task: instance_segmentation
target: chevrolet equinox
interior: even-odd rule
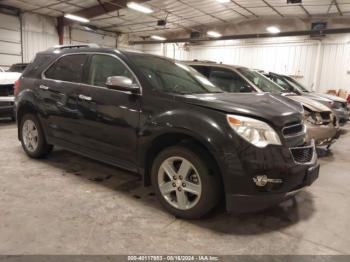
[[[260,93],[243,94],[225,93],[192,68],[166,58],[134,52],[83,46],[58,46],[37,54],[34,60],[27,68],[14,87],[19,139],[27,155],[32,158],[45,157],[55,145],[76,153],[140,174],[146,186],[152,185],[161,204],[175,216],[185,218],[198,218],[206,214],[224,200],[228,211],[245,212],[265,209],[294,195],[304,187],[312,184],[318,177],[319,169],[313,141],[305,143],[305,127],[302,120],[303,110],[300,104],[277,94]]]

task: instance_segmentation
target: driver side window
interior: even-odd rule
[[[217,86],[228,92],[239,93],[250,92],[254,92],[253,88],[241,77],[236,73],[230,70],[223,68],[217,68],[213,67],[211,71],[209,76],[209,80]]]
[[[114,57],[107,55],[101,55],[93,55],[90,62],[90,67],[88,71],[87,84],[95,86],[106,87],[106,81],[108,77],[113,76],[122,76],[130,78],[134,83],[135,80],[132,74],[128,68],[120,61]]]

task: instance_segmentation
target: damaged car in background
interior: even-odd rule
[[[270,72],[265,74],[263,74],[285,89],[291,92],[307,97],[311,99],[319,102],[326,105],[326,106],[330,107],[339,125],[342,126],[346,124],[349,119],[350,111],[347,105],[347,101],[340,97],[332,95],[314,92],[310,91],[299,82],[292,78],[292,77],[280,74]]]
[[[338,136],[338,125],[330,108],[318,102],[303,96],[291,92],[278,85],[260,73],[254,70],[240,66],[227,65],[210,62],[192,61],[194,62],[184,62],[188,65],[194,68],[209,79],[213,83],[227,92],[240,93],[254,92],[263,93],[267,92],[270,93],[280,94],[300,103],[303,105],[305,111],[304,116],[305,124],[307,128],[307,140],[314,139],[317,146],[326,146],[328,149]]]

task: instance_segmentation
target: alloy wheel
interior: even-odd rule
[[[202,188],[200,176],[196,169],[192,163],[186,159],[181,157],[170,157],[165,160],[160,166],[158,173],[158,186],[162,196],[170,205],[178,209],[183,210],[187,210],[193,208],[198,202],[201,196]]]
[[[28,119],[23,123],[22,130],[22,134],[23,142],[26,148],[29,152],[35,152],[38,147],[39,139],[39,135],[38,130],[35,124],[32,120]]]

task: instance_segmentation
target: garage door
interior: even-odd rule
[[[13,64],[21,62],[21,41],[20,22],[19,17],[3,14],[0,13],[0,67],[7,68]]]

